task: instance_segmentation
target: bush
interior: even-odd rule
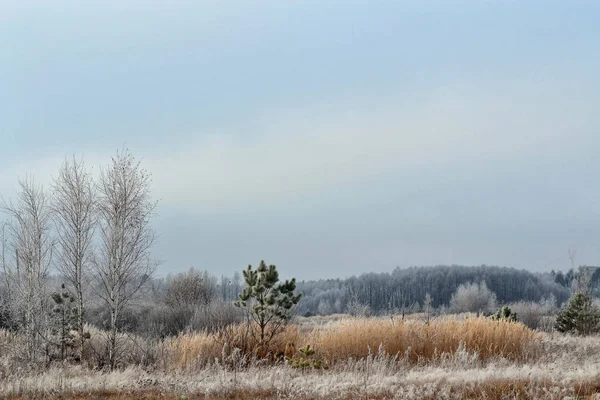
[[[361,303],[357,296],[353,295],[347,305],[347,310],[348,314],[354,317],[360,317],[364,318],[370,316],[371,312],[371,309],[369,305]]]
[[[158,364],[160,348],[157,341],[143,338],[134,334],[126,333],[119,333],[117,336],[117,348],[116,367],[123,368],[133,365],[137,365],[145,367],[154,367]],[[89,334],[89,339],[85,341],[82,362],[90,368],[97,369],[105,369],[109,367],[110,361],[108,356],[109,352],[108,333],[86,324],[85,329]]]
[[[219,301],[213,301],[207,304],[195,305],[183,305],[176,307],[171,307],[164,305],[154,305],[148,304],[123,310],[121,315],[122,325],[126,331],[146,338],[163,339],[167,337],[174,336],[186,331],[208,331],[213,332],[229,325],[241,322],[243,318],[243,312],[232,304]],[[90,323],[102,329],[107,329],[108,313],[103,309],[92,309],[88,316]]]
[[[128,325],[131,331],[148,338],[164,338],[170,336],[174,336],[184,331],[189,325],[196,308],[189,306],[182,306],[174,308],[163,305],[154,307],[146,308],[135,318],[136,322],[135,326]]]
[[[204,305],[210,303],[216,296],[216,283],[213,278],[209,276],[207,272],[203,273],[192,268],[188,271],[174,276],[168,280],[168,286],[165,298],[165,302],[169,307],[178,308],[185,306],[189,306]]]
[[[186,328],[189,331],[201,331],[214,332],[222,329],[228,326],[241,323],[243,319],[243,311],[232,303],[228,303],[220,301],[214,301],[206,305],[197,307],[196,307],[192,315]]]
[[[496,314],[492,315],[491,318],[492,320],[510,322],[516,322],[517,320],[517,314],[513,312],[512,312],[511,308],[507,306],[503,306],[502,308],[498,310]]]
[[[542,300],[540,303],[523,301],[510,304],[511,309],[517,314],[517,320],[532,329],[538,329],[544,331],[552,331],[555,319],[554,316],[557,310],[555,300],[554,298]]]
[[[496,308],[496,295],[488,289],[485,283],[475,284],[477,283],[468,283],[459,286],[450,301],[450,307],[453,311],[458,313],[467,312],[474,312],[486,314],[493,312]]]

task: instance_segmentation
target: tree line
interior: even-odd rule
[[[551,273],[537,273],[513,268],[483,265],[472,267],[454,265],[448,266],[423,267],[397,268],[390,273],[367,273],[345,279],[334,279],[298,282],[298,289],[303,292],[304,297],[300,304],[299,312],[308,315],[322,315],[347,312],[348,307],[358,303],[368,306],[373,313],[383,313],[400,312],[423,307],[428,293],[431,298],[431,306],[437,308],[449,305],[452,296],[461,285],[471,283],[484,283],[495,295],[498,301],[503,304],[521,301],[532,301],[537,302],[552,295],[560,305],[570,297],[570,287],[557,282]]]

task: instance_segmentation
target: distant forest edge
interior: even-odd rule
[[[554,297],[560,305],[569,299],[572,283],[578,273],[572,269],[566,273],[552,271],[540,273],[506,267],[490,266],[462,266],[456,265],[442,266],[397,268],[390,273],[367,273],[345,279],[332,279],[298,282],[297,289],[304,294],[300,303],[298,313],[304,315],[324,315],[347,312],[348,304],[353,301],[370,307],[371,312],[379,314],[418,310],[424,303],[428,293],[431,297],[431,306],[436,308],[448,306],[452,296],[460,285],[470,283],[484,283],[496,296],[499,303],[506,304],[521,301],[529,301],[538,302],[545,298]],[[600,279],[600,269],[595,267],[579,267],[593,269],[592,283],[597,284]]]

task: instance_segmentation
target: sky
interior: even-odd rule
[[[152,194],[160,202],[153,225],[160,237],[153,251],[162,262],[158,274],[165,275],[194,267],[227,276],[261,260],[277,265],[283,276],[307,280],[393,270],[397,266],[449,264],[506,266],[537,271],[570,268],[568,249],[577,250],[576,264],[600,265],[600,24],[600,4],[596,1],[440,1],[402,0],[204,1],[189,0],[68,1],[3,0],[0,4],[0,195],[14,198],[17,178],[31,175],[47,189],[65,156],[77,155],[96,173],[120,148],[127,147],[153,176]]]

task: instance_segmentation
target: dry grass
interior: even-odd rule
[[[258,389],[254,388],[246,388],[234,389],[219,393],[205,394],[200,392],[183,395],[168,393],[159,389],[143,390],[130,390],[100,391],[92,393],[78,393],[66,397],[72,400],[97,400],[101,399],[124,400],[181,400],[185,399],[220,400],[250,400],[254,399],[269,400],[291,399],[306,400],[349,400],[360,399],[377,400],[410,399],[429,400],[444,399],[479,400],[483,399],[494,400],[518,399],[523,400],[562,400],[569,398],[580,400],[598,400],[598,391],[592,389],[598,385],[592,382],[584,381],[577,383],[570,388],[561,388],[554,385],[550,381],[536,382],[524,379],[512,381],[492,380],[483,384],[471,385],[461,385],[442,387],[429,387],[424,390],[412,389],[400,393],[384,390],[374,393],[365,393],[357,389],[351,389],[344,393],[322,395],[318,394],[297,394],[292,391],[283,391],[273,388]],[[18,400],[26,398],[32,400],[44,399],[53,400],[62,400],[66,398],[64,394],[49,395],[45,394],[23,396],[15,395],[6,398],[10,400]]]
[[[520,365],[507,361],[467,369],[459,365],[431,366],[406,366],[401,370],[390,368],[386,360],[375,360],[367,371],[357,361],[325,371],[305,372],[291,369],[284,365],[251,367],[236,372],[215,364],[193,373],[153,373],[135,367],[109,373],[101,373],[75,367],[53,369],[36,376],[14,376],[0,383],[0,398],[57,399],[98,399],[102,398],[127,399],[263,399],[388,399],[547,399],[556,400],[571,396],[581,399],[592,399],[599,390],[600,367],[595,358],[574,361],[559,354],[555,361]]]
[[[119,340],[120,368],[135,365],[158,368],[162,370],[195,371],[217,362],[224,364],[237,363],[241,367],[258,360],[269,363],[281,361],[284,355],[294,356],[300,348],[309,344],[317,351],[316,357],[322,360],[329,367],[351,359],[358,360],[375,355],[390,355],[400,361],[415,364],[445,360],[456,355],[467,354],[476,360],[483,361],[499,358],[525,362],[539,353],[540,335],[520,324],[494,321],[484,318],[469,317],[465,318],[444,317],[433,321],[428,324],[418,320],[397,321],[373,318],[367,319],[353,318],[335,319],[324,325],[289,325],[266,346],[259,346],[258,335],[244,324],[231,326],[214,333],[204,332],[187,333],[164,341],[153,341],[130,335],[120,335]],[[103,331],[88,326],[91,337],[85,348],[85,358],[89,367],[102,366],[106,343]],[[18,366],[18,337],[5,331],[0,331],[0,351],[6,362],[9,353],[13,354],[13,364]]]
[[[166,346],[169,354],[169,365],[173,368],[179,370],[197,370],[217,361],[222,363],[235,362],[246,364],[251,360],[263,359],[267,361],[275,361],[285,355],[293,355],[296,351],[296,344],[303,341],[297,326],[293,325],[288,326],[270,342],[268,346],[260,347],[257,332],[253,332],[244,324],[229,326],[218,333],[199,332],[181,335],[168,341]],[[289,349],[294,349],[291,354]]]
[[[310,339],[319,353],[328,361],[332,363],[350,358],[359,359],[369,355],[369,351],[377,353],[383,351],[388,354],[404,357],[412,362],[435,360],[445,355],[453,354],[462,346],[467,352],[476,354],[481,361],[498,357],[514,360],[526,360],[536,353],[540,338],[539,334],[517,323],[500,322],[481,317],[477,318],[473,317],[460,320],[455,318],[447,317],[427,323],[416,321],[396,322],[373,319],[348,319],[315,331]]]
[[[318,351],[316,356],[330,366],[351,359],[357,360],[373,355],[393,355],[399,360],[415,363],[442,360],[459,352],[466,352],[481,361],[497,358],[526,361],[539,353],[540,335],[518,323],[499,322],[480,317],[460,319],[446,317],[427,323],[414,320],[394,322],[389,320],[348,318],[314,328],[299,328],[292,324],[265,348],[258,347],[256,336],[251,334],[245,325],[236,325],[218,333],[198,333],[181,335],[167,343],[171,357],[170,365],[181,370],[202,368],[216,359],[225,360],[236,347],[244,357],[266,358],[272,360],[281,359],[283,355],[293,355],[300,348],[309,344]]]
[[[130,363],[143,358],[138,349],[147,345],[158,359],[152,369],[141,363],[112,372],[93,371],[82,366],[57,365],[43,372],[23,371],[0,378],[0,398],[57,399],[73,398],[83,400],[104,398],[115,399],[282,399],[356,399],[562,399],[568,395],[590,400],[600,389],[600,364],[596,361],[600,355],[600,341],[596,338],[577,338],[533,332],[519,324],[492,321],[482,318],[442,318],[426,324],[418,320],[393,323],[382,319],[342,319],[313,327],[292,325],[266,349],[259,348],[254,337],[242,324],[217,333],[201,333],[187,334],[158,343],[139,345],[140,338],[124,337]],[[279,361],[282,354],[307,344],[315,346],[319,356],[331,367],[326,370],[297,370]],[[102,346],[100,332],[92,331],[92,344]],[[0,343],[16,338],[0,333]],[[270,356],[262,360],[258,352],[265,353]]]

